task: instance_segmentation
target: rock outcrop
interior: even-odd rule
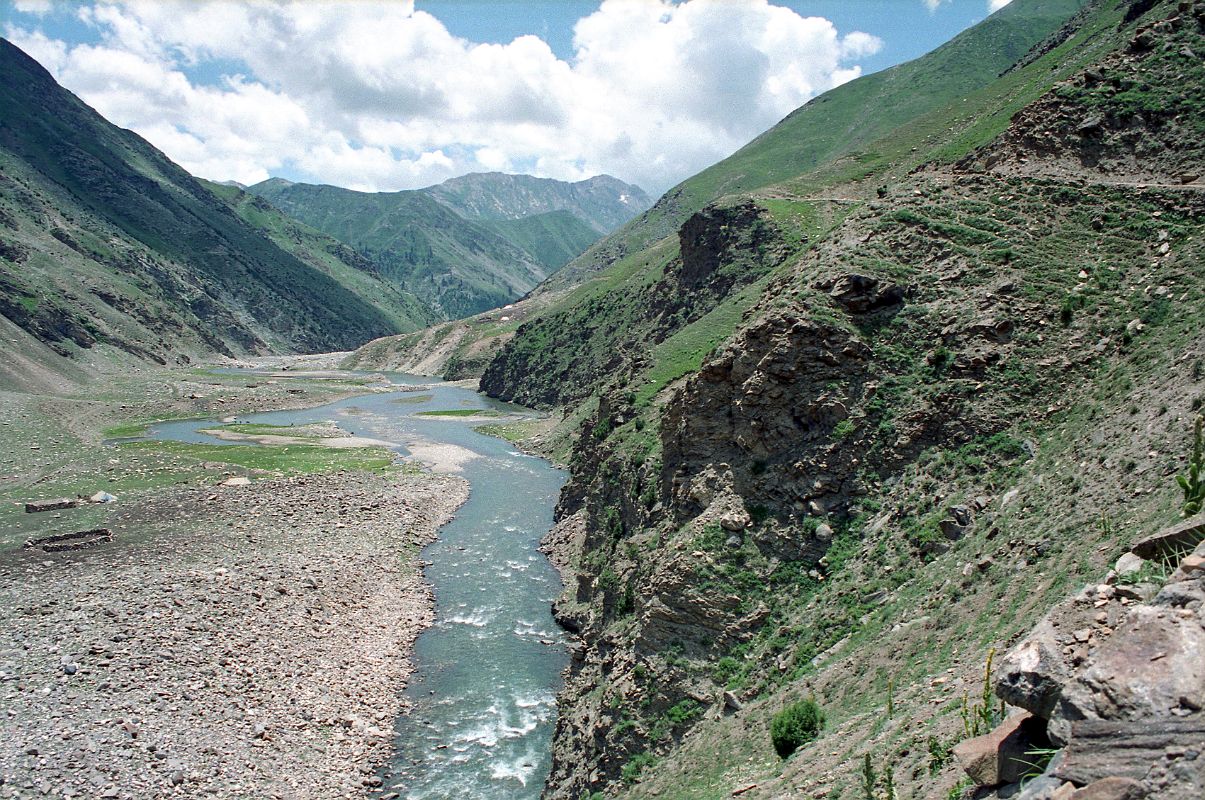
[[[1149,798],[1153,800],[1186,800],[1205,796],[1205,574],[1198,567],[1205,555],[1205,534],[1197,520],[1190,520],[1139,542],[1135,547],[1155,559],[1154,565],[1174,570],[1163,587],[1129,583],[1114,570],[1102,584],[1091,585],[1056,608],[1000,662],[995,692],[1010,704],[1028,710],[1060,752],[1051,760],[1044,779],[1020,790],[1021,800],[1063,797]],[[1010,775],[982,767],[992,749],[976,739],[955,747],[981,757],[961,760],[969,775],[983,786],[1010,782]],[[1015,734],[1016,724],[1010,720],[988,738],[1003,741]],[[1176,556],[1190,535],[1185,531],[1200,531],[1192,555]],[[1002,789],[998,797],[1013,796]]]

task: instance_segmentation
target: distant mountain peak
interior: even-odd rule
[[[601,234],[614,230],[651,205],[653,200],[639,187],[607,175],[599,175],[576,182],[568,182],[519,174],[489,172],[461,175],[422,191],[466,218],[476,220],[513,220],[558,211],[567,211]]]

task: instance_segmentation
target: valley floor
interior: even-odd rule
[[[388,758],[414,639],[431,618],[431,598],[419,572],[416,555],[468,496],[464,480],[391,465],[385,451],[267,448],[232,447],[101,444],[101,426],[118,422],[110,434],[143,419],[307,405],[367,390],[339,379],[255,380],[248,377],[192,372],[145,375],[74,398],[5,394],[0,430],[9,458],[0,477],[0,721],[0,797],[355,797],[380,784],[375,769]],[[113,531],[113,542],[74,553],[22,547],[24,539],[97,527]],[[22,501],[89,494],[98,489],[117,495],[117,502],[26,515]],[[253,479],[248,485],[219,485],[229,474]]]

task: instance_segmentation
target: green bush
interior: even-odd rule
[[[648,753],[641,753],[632,757],[622,768],[621,773],[621,777],[624,782],[629,785],[638,782],[642,773],[656,764],[656,757]]]
[[[809,699],[788,705],[772,719],[770,729],[773,746],[780,757],[786,758],[801,746],[815,739],[825,724],[825,715],[814,700]]]

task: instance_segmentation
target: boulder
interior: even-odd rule
[[[1205,708],[1205,631],[1196,616],[1186,617],[1167,607],[1150,605],[1133,607],[1123,626],[1097,648],[1089,666],[1063,685],[1050,720],[1049,732],[1052,740],[1063,743],[1070,740],[1074,723],[1087,720],[1145,720],[1154,723]]]
[[[961,742],[953,748],[953,755],[968,776],[980,786],[994,786],[1018,781],[1033,769],[1031,763],[1034,759],[1026,754],[1035,747],[1046,744],[1040,722],[1027,712],[1021,712],[1008,718],[990,733]]]
[[[742,510],[726,512],[720,519],[720,524],[723,529],[730,532],[739,532],[745,530],[751,523],[750,515]]]
[[[1113,569],[1119,577],[1127,577],[1139,573],[1145,564],[1147,563],[1145,559],[1131,552],[1128,552],[1119,557]]]
[[[1120,777],[1109,777],[1094,782],[1078,790],[1071,796],[1071,800],[1141,800],[1146,796],[1146,792],[1141,783],[1133,779]]]
[[[998,663],[995,690],[997,695],[1011,705],[1025,709],[1042,718],[1049,718],[1057,703],[1065,681],[1070,678],[1072,668],[1065,657],[1064,649],[1057,639],[1058,634],[1048,617],[1040,622],[1029,636],[1015,647]]]
[[[847,274],[830,281],[819,283],[819,288],[827,289],[831,298],[843,307],[848,313],[859,314],[866,313],[904,303],[905,289],[895,284],[881,281],[877,278],[855,274]]]
[[[1069,800],[1076,790],[1075,785],[1047,775],[1042,775],[1025,782],[1020,792],[1015,796],[1015,800]]]
[[[1131,552],[1142,558],[1150,560],[1179,557],[1191,551],[1199,544],[1205,541],[1205,513],[1201,513],[1139,541],[1131,547]]]
[[[1057,605],[1036,625],[1029,635],[1004,656],[997,664],[995,692],[1009,704],[1024,709],[1044,719],[1050,719],[1065,688],[1101,643],[1112,641],[1112,631],[1122,624],[1131,611],[1123,602],[1125,595],[1114,586],[1093,584],[1085,587],[1081,592]]]

